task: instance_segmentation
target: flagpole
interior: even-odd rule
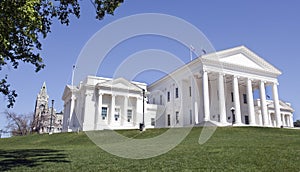
[[[73,86],[74,82],[73,84],[74,80],[74,77],[75,65],[73,65],[72,69],[72,73],[71,84],[73,88]]]
[[[190,61],[192,61],[192,51],[190,47]]]
[[[194,60],[193,59],[193,53],[191,53],[195,50],[193,46],[191,44],[189,50],[190,48],[190,61]]]

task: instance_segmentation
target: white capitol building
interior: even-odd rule
[[[219,126],[227,126],[231,125],[240,126],[292,127],[293,127],[293,110],[290,104],[280,100],[278,92],[278,76],[282,73],[278,69],[245,47],[241,46],[204,55],[197,58],[192,61],[153,83],[149,85],[144,83],[129,81],[123,78],[119,78],[113,79],[93,76],[89,76],[77,86],[66,85],[62,98],[64,102],[64,106],[63,131],[118,129],[138,129],[141,122],[144,123],[146,128],[179,127],[198,125],[202,125],[206,122]],[[266,88],[272,90],[272,100],[266,93]],[[143,89],[145,97],[143,99]]]

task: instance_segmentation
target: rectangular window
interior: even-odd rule
[[[178,98],[179,96],[178,92],[178,88],[179,87],[175,88],[175,98]]]
[[[107,117],[107,107],[102,107],[102,113],[101,111],[102,120],[105,120]]]
[[[162,95],[160,95],[160,105],[162,105],[162,100],[163,102],[162,98]]]
[[[171,124],[170,114],[168,114],[167,117],[167,126],[170,126]]]
[[[167,101],[170,102],[170,92],[167,92]]]
[[[234,96],[232,91],[231,94],[231,101],[234,102]]]
[[[180,123],[179,122],[179,113],[180,112],[176,111],[176,124]]]
[[[192,115],[192,110],[190,108],[190,124],[194,123],[193,122]]]
[[[153,104],[155,104],[155,98],[153,98]]]
[[[130,122],[131,122],[132,118],[132,111],[133,110],[129,109],[127,111],[127,121]]]
[[[244,104],[247,104],[247,95],[245,94],[243,94],[243,100]]]
[[[151,126],[155,126],[155,118],[151,118]]]
[[[119,121],[118,120],[120,116],[120,108],[115,108],[115,121]]]
[[[191,98],[192,94],[191,85],[189,88],[189,95]]]

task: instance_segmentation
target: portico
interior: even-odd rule
[[[81,130],[85,131],[92,130],[115,129],[138,129],[141,122],[143,121],[142,116],[143,111],[142,106],[143,105],[142,90],[147,88],[145,83],[130,82],[122,78],[113,79],[98,77],[88,76],[85,81],[82,82],[79,87],[66,87],[63,98],[65,101],[65,116],[69,119],[70,123],[65,123],[63,130],[66,131],[72,131]],[[145,119],[145,123],[148,128],[154,128],[150,121],[153,117],[150,110],[146,108],[146,113],[150,114]],[[72,96],[76,98],[76,102],[68,103],[73,101]],[[151,109],[156,108],[152,106]]]
[[[148,87],[150,92],[158,90],[167,90],[168,94],[172,94],[174,88],[171,86],[174,85],[182,92],[182,99],[184,106],[180,107],[176,107],[176,102],[180,101],[179,99],[169,100],[170,103],[166,103],[166,121],[171,118],[174,111],[168,110],[170,106],[174,106],[171,108],[183,111],[183,125],[188,125],[190,120],[194,120],[194,124],[202,124],[209,121],[216,125],[225,126],[229,125],[242,126],[247,125],[256,126],[277,127],[286,126],[291,127],[292,112],[289,108],[287,111],[291,112],[289,115],[282,115],[284,108],[280,103],[278,89],[278,82],[277,77],[282,73],[280,71],[244,46],[234,48],[221,51],[214,53],[203,55],[179,69],[170,74],[172,79],[168,76],[165,77],[152,84]],[[195,88],[198,93],[191,95],[191,101],[185,101],[185,93],[189,88]],[[266,92],[266,87],[271,88],[272,96],[267,97]],[[191,112],[190,117],[184,113]],[[151,98],[158,99],[154,94]],[[234,114],[232,114],[231,109],[234,109]],[[185,82],[191,84],[179,84]],[[258,93],[255,98],[254,93]],[[284,120],[286,125],[282,125]]]

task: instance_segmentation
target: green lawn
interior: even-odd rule
[[[199,136],[202,128],[193,128],[185,140],[174,149],[165,154],[153,158],[140,160],[126,159],[109,154],[99,148],[89,140],[85,133],[65,133],[49,135],[34,135],[23,137],[17,137],[5,139],[0,139],[0,171],[85,171],[300,171],[300,130],[279,129],[269,128],[235,128],[228,127],[224,128],[218,128],[210,140],[203,145],[198,144]],[[163,133],[167,129],[152,129],[140,134],[136,130],[126,131],[119,131],[124,135],[131,137],[146,138]]]

